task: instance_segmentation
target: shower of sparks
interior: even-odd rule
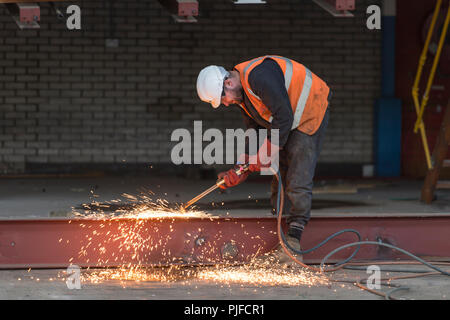
[[[329,285],[329,281],[325,276],[298,268],[285,268],[275,265],[270,268],[253,265],[234,266],[218,265],[217,266],[187,267],[176,266],[160,268],[142,268],[133,270],[125,268],[118,268],[91,270],[87,270],[82,273],[82,283],[99,284],[113,280],[121,282],[123,287],[127,287],[124,282],[142,283],[147,282],[176,283],[182,285],[188,285],[195,281],[196,283],[215,284],[223,286],[230,286],[240,285],[260,287],[279,286],[312,286]]]
[[[301,286],[324,285],[328,284],[327,278],[322,275],[317,274],[298,268],[284,268],[280,266],[274,265],[270,268],[266,268],[255,265],[244,265],[246,266],[224,267],[219,266],[213,269],[204,269],[199,271],[197,275],[197,279],[230,285],[237,284],[241,284],[257,286]]]
[[[116,218],[131,219],[164,218],[180,218],[203,217],[210,217],[212,216],[202,211],[192,209],[190,210],[184,210],[182,205],[178,204],[170,208],[168,201],[163,199],[158,199],[154,201],[144,193],[138,197],[128,194],[122,194],[128,201],[128,207],[124,206],[126,208],[111,210],[116,204],[121,202],[121,200],[113,200],[108,203],[101,203],[94,201],[91,204],[83,204],[84,212],[73,211],[73,215],[77,217],[93,219],[112,219]],[[93,206],[97,209],[95,211],[91,210]]]
[[[205,218],[212,218],[212,216],[204,212],[193,209],[189,210],[184,210],[181,205],[170,207],[168,201],[160,199],[153,201],[147,194],[142,193],[139,197],[127,194],[122,194],[127,200],[127,204],[121,206],[117,209],[113,210],[121,200],[114,200],[106,204],[93,201],[92,203],[83,205],[84,212],[72,211],[73,215],[78,219],[80,227],[85,229],[85,238],[80,245],[78,257],[69,258],[69,263],[75,263],[78,258],[82,258],[87,262],[100,266],[111,265],[120,266],[119,268],[105,269],[100,272],[85,274],[92,280],[99,278],[122,279],[129,280],[150,279],[155,276],[151,274],[143,266],[152,254],[156,254],[160,258],[170,263],[170,250],[165,247],[171,239],[171,235],[174,231],[173,226],[174,219]],[[92,220],[102,221],[100,225],[96,224],[88,223]],[[65,243],[62,237],[58,242]],[[95,256],[96,261],[89,261]],[[157,236],[151,237],[152,233]]]
[[[184,269],[177,267],[167,267],[163,268],[141,268],[137,269],[123,268],[116,268],[92,270],[88,270],[82,273],[82,282],[95,284],[102,283],[106,281],[116,280],[120,281],[143,282],[173,282],[192,278],[195,274],[195,270],[188,268]]]
[[[327,280],[324,276],[306,271],[300,268],[283,268],[277,264],[263,265],[252,264],[241,266],[220,265],[205,267],[188,267],[179,265],[179,259],[174,259],[167,244],[172,238],[174,229],[172,224],[181,218],[205,218],[214,219],[212,215],[194,209],[184,210],[181,205],[172,206],[165,200],[160,199],[153,201],[144,193],[138,197],[127,194],[122,195],[127,199],[126,205],[116,206],[122,200],[114,200],[108,203],[93,202],[83,206],[84,212],[73,212],[79,225],[83,230],[84,239],[80,240],[80,249],[78,255],[69,259],[70,264],[75,263],[80,260],[98,266],[117,266],[99,269],[87,269],[81,273],[82,283],[90,283],[95,284],[113,280],[119,280],[122,284],[132,282],[186,282],[192,280],[202,281],[224,285],[244,284],[254,286],[269,286],[278,285],[295,286],[302,285],[306,286],[326,284]],[[199,256],[204,259],[203,254],[217,253],[220,249],[215,242],[204,246],[207,251],[201,252]],[[185,233],[185,246],[194,250],[195,234]],[[163,262],[171,267],[148,267],[148,263],[155,260]],[[250,235],[244,230],[244,235],[249,236],[261,244],[265,242],[257,235]],[[62,245],[69,242],[60,237],[59,242]],[[203,231],[198,229],[197,237]],[[91,220],[98,220],[94,225]]]

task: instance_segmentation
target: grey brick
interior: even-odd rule
[[[18,33],[16,25],[5,17],[0,23],[0,142],[9,158],[2,157],[1,161],[14,163],[17,168],[24,168],[24,161],[47,163],[58,162],[151,162],[170,161],[170,132],[179,127],[192,128],[192,120],[204,120],[204,127],[229,128],[243,127],[240,111],[227,108],[213,109],[198,99],[195,88],[196,77],[200,69],[209,64],[219,64],[230,68],[239,62],[267,53],[286,55],[303,63],[332,86],[334,93],[332,115],[326,141],[320,161],[371,162],[373,135],[373,102],[380,94],[381,32],[368,32],[365,28],[365,5],[381,2],[365,0],[357,6],[355,19],[333,19],[313,3],[283,0],[272,3],[269,11],[265,7],[246,9],[222,1],[212,2],[208,17],[199,17],[200,23],[188,25],[175,24],[167,13],[156,3],[144,4],[136,0],[115,4],[120,12],[115,18],[116,36],[120,42],[119,48],[106,48],[104,40],[110,30],[107,24],[108,12],[100,10],[95,2],[83,1],[83,32],[71,32],[54,19],[41,22],[41,30]],[[43,16],[50,13],[47,7],[43,7]],[[15,147],[6,147],[4,143],[11,143]]]

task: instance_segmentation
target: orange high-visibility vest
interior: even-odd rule
[[[278,63],[284,75],[286,88],[293,112],[294,118],[291,130],[297,129],[300,131],[310,135],[314,134],[320,126],[328,105],[328,95],[330,90],[327,84],[303,65],[293,60],[279,56],[268,56],[270,55],[256,58],[239,64],[234,67],[240,74],[241,83],[244,90],[250,101],[260,116],[268,122],[272,122],[272,115],[269,109],[255,93],[253,93],[248,82],[248,76],[253,69],[260,64],[267,58],[271,58]],[[242,103],[241,107],[251,118],[251,116]]]

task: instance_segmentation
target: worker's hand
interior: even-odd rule
[[[266,138],[264,142],[258,151],[256,155],[253,155],[248,158],[249,168],[249,172],[258,172],[264,169],[269,168],[273,165],[276,165],[275,170],[277,171],[279,155],[279,151],[280,149],[277,145],[273,144]]]
[[[239,175],[235,171],[239,168],[237,165],[236,167],[225,172],[223,172],[219,173],[218,178],[219,180],[223,179],[224,183],[219,186],[222,189],[226,189],[230,187],[234,187],[234,186],[238,185],[246,180],[249,174],[249,171],[243,172]]]

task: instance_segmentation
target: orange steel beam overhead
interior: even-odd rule
[[[158,0],[161,5],[168,11],[172,14],[181,17],[194,16],[198,16],[199,5],[197,1],[195,0]]]
[[[68,0],[50,0],[52,1],[46,0],[19,0],[21,1],[13,0],[0,0],[0,3],[30,3],[47,2],[57,2],[70,1]]]

